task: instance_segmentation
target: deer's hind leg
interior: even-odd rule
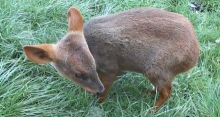
[[[155,75],[156,76],[151,76],[149,77],[148,75],[148,78],[153,85],[154,85],[155,89],[150,90],[151,93],[156,92],[156,89],[159,93],[159,95],[157,100],[154,106],[154,110],[155,108],[156,110],[164,104],[168,98],[171,92],[172,88],[172,81],[173,77],[166,76],[165,78],[165,76]]]
[[[159,96],[157,101],[154,106],[156,109],[157,109],[165,103],[165,102],[168,98],[171,92],[172,87],[171,84],[167,84],[169,85],[166,85],[162,87],[158,87]]]

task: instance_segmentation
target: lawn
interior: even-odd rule
[[[146,116],[159,117],[220,117],[220,45],[214,41],[220,38],[220,4],[219,0],[194,0],[198,3],[203,3],[204,7],[204,12],[197,12],[190,9],[188,0],[126,0],[122,1],[118,0],[77,0],[73,1],[69,0],[1,0],[0,3],[0,117],[7,117],[53,116],[58,117],[70,116],[75,117],[82,117],[86,116],[91,117],[141,117]],[[98,98],[88,93],[67,79],[61,78],[51,65],[38,65],[30,61],[26,58],[22,49],[23,45],[46,43],[55,43],[63,37],[67,30],[67,24],[66,15],[67,11],[70,6],[77,7],[82,13],[85,22],[92,17],[109,14],[137,7],[155,7],[182,14],[191,20],[194,26],[200,45],[201,52],[199,61],[194,68],[187,72],[176,76],[173,85],[173,90],[172,94],[165,104],[156,113],[146,114],[156,101],[157,95],[146,95],[145,93],[151,86],[149,82],[143,75],[131,72],[127,72],[120,76],[108,94],[106,101],[101,104],[97,104]]]

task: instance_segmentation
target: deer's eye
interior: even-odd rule
[[[82,75],[84,74],[79,73],[75,73],[75,77],[80,79],[85,80],[87,79],[86,76]]]
[[[80,78],[82,78],[83,75],[80,73],[75,73],[75,77]]]

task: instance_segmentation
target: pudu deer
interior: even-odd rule
[[[109,15],[96,17],[91,19],[83,26],[83,18],[79,11],[75,8],[71,7],[68,11],[67,15],[68,25],[68,32],[60,41],[55,44],[25,45],[23,48],[28,59],[39,64],[43,64],[51,62],[58,72],[64,77],[70,78],[74,82],[89,92],[100,95],[99,103],[105,100],[107,93],[118,75],[124,70],[142,73],[157,88],[150,91],[153,92],[158,91],[159,95],[158,99],[155,104],[156,109],[163,105],[170,95],[172,86],[171,84],[175,76],[194,67],[199,57],[199,47],[197,38],[195,34],[193,26],[189,20],[182,15],[154,8],[137,8]]]

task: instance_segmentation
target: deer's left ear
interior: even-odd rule
[[[41,64],[47,64],[45,63],[51,62],[55,59],[54,46],[53,44],[41,44],[39,45],[29,45],[23,46],[23,49],[28,59],[36,63]]]
[[[82,32],[83,30],[83,19],[81,14],[76,8],[72,7],[70,8],[69,9],[67,15],[68,27],[68,31],[78,31]]]

